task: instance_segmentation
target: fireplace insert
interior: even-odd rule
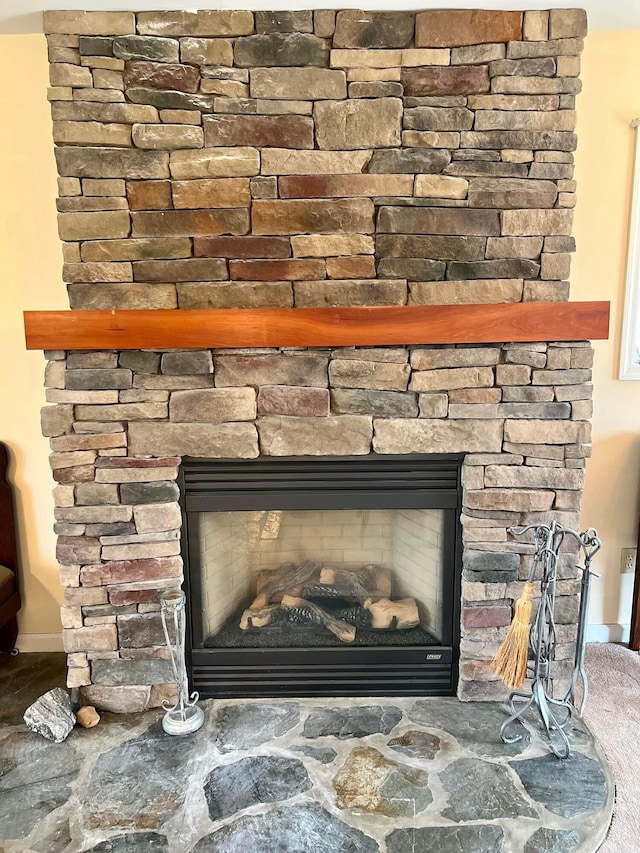
[[[460,516],[462,455],[373,456],[308,458],[262,458],[254,461],[184,459],[180,477],[183,513],[183,552],[188,603],[188,664],[192,686],[204,697],[358,695],[454,695],[458,678],[461,554]]]

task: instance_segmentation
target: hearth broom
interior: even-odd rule
[[[527,669],[530,629],[532,610],[532,599],[534,591],[533,582],[538,562],[534,559],[533,565],[521,597],[516,601],[514,616],[506,636],[498,651],[491,662],[491,666],[507,687],[511,689],[519,687],[524,683],[527,673]]]

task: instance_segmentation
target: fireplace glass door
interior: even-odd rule
[[[372,456],[334,459],[182,460],[183,550],[189,607],[188,662],[192,686],[205,696],[451,694],[457,683],[460,605],[460,556],[461,456]]]
[[[318,646],[439,645],[442,641],[444,511],[436,509],[348,510],[267,510],[200,513],[197,521],[200,549],[202,618],[205,648],[299,647]]]

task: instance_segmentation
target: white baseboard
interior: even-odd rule
[[[26,653],[39,652],[60,652],[64,651],[61,634],[42,634],[30,633],[28,634],[19,634],[17,639],[16,646],[20,652]]]
[[[630,624],[588,624],[586,631],[586,642],[607,643],[628,643],[630,636]]]

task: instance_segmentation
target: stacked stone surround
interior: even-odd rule
[[[70,304],[75,309],[299,307],[513,302],[568,299],[572,216],[575,107],[585,16],[579,9],[544,12],[216,12],[46,13],[54,136],[59,174],[59,218]],[[587,343],[505,344],[496,328],[496,345],[351,349],[49,352],[46,376],[48,406],[43,412],[43,432],[51,438],[61,579],[65,589],[63,620],[71,686],[81,686],[92,703],[120,710],[156,705],[167,694],[169,675],[158,615],[158,594],[182,581],[177,475],[182,455],[206,458],[465,452],[463,505],[464,563],[460,697],[491,699],[503,694],[487,664],[504,633],[529,566],[531,545],[514,540],[507,527],[554,516],[577,528],[585,459],[589,454],[592,351]],[[569,553],[560,584],[558,679],[568,674],[576,619],[576,580]]]

